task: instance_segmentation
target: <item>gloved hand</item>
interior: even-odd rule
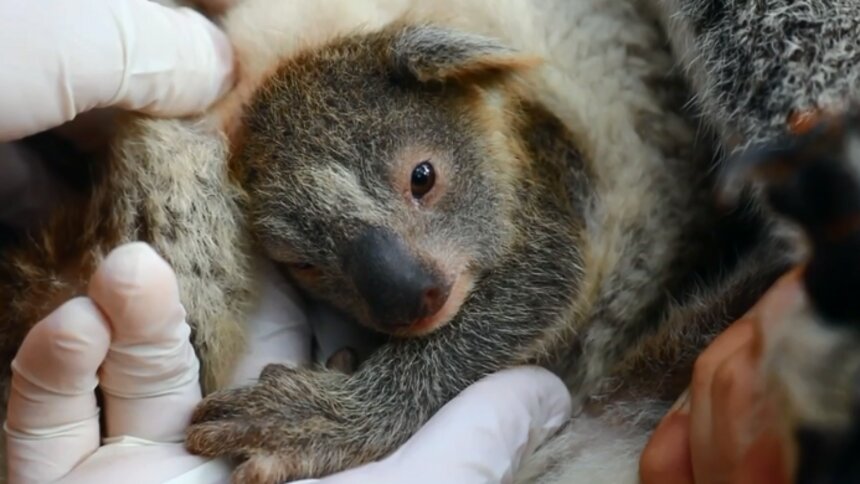
[[[138,110],[155,115],[181,116],[203,111],[233,85],[234,63],[232,48],[226,36],[201,15],[187,8],[169,8],[148,0],[64,0],[55,2],[10,0],[0,0],[0,174],[0,226],[21,231],[38,224],[63,197],[63,184],[54,178],[42,158],[19,143],[3,143],[53,128],[78,148],[90,154],[104,148],[112,134],[112,118],[118,109]],[[196,0],[199,5],[221,7],[234,0]],[[72,154],[60,154],[64,161]]]
[[[197,380],[198,362],[188,341],[189,330],[179,298],[177,282],[171,268],[145,244],[135,243],[118,248],[107,257],[91,280],[87,297],[70,300],[34,327],[27,337],[14,362],[7,425],[7,452],[10,483],[70,482],[212,483],[229,481],[230,465],[222,461],[209,461],[187,454],[182,445],[183,430],[200,396]],[[564,385],[554,376],[542,369],[522,368],[495,374],[473,385],[445,407],[401,449],[382,461],[318,481],[322,483],[409,482],[491,483],[508,481],[522,458],[570,417],[570,400]],[[236,382],[244,382],[270,360],[298,364],[309,361],[310,334],[301,313],[275,271],[268,271],[264,302],[251,322],[250,357],[236,374]],[[100,442],[99,410],[92,390],[99,384],[104,394],[105,441]]]
[[[201,15],[188,8],[168,8],[147,0],[65,0],[52,2],[9,0],[0,0],[0,98],[0,142],[13,140],[57,126],[90,109],[110,106],[158,115],[181,116],[203,111],[233,84],[233,53],[226,36]]]

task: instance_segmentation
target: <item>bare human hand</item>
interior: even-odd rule
[[[780,424],[780,410],[773,395],[769,393],[762,370],[762,355],[769,329],[780,322],[802,297],[801,270],[794,270],[779,280],[754,308],[724,331],[699,357],[695,365],[691,385],[662,420],[653,434],[640,459],[640,479],[643,484],[789,484],[793,463],[793,445]]]

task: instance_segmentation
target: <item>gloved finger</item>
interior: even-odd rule
[[[507,370],[489,376],[472,385],[441,409],[427,424],[396,452],[382,461],[320,480],[326,484],[366,482],[385,483],[433,483],[468,484],[490,482],[510,482],[521,461],[551,434],[556,431],[570,418],[571,407],[570,394],[560,379],[544,369],[526,367]]]
[[[176,116],[197,113],[209,106],[232,85],[234,60],[231,47],[225,35],[203,16],[187,8],[171,9],[147,0],[65,0],[61,2],[0,2],[0,69],[4,74],[0,79],[0,141],[15,139],[59,125],[92,108],[113,106],[160,115]]]
[[[78,298],[67,302],[36,325],[27,335],[12,364],[12,379],[5,427],[7,436],[7,457],[10,483],[50,482],[67,473],[99,446],[99,412],[94,392],[98,382],[96,374],[107,353],[110,340],[109,327],[96,306],[87,298]]]
[[[125,438],[120,441],[101,447],[84,462],[61,480],[58,484],[80,484],[128,482],[151,483],[184,482],[198,484],[228,483],[231,467],[227,461],[213,461],[187,453],[181,444],[156,444],[131,438]],[[128,476],[130,469],[134,472],[133,477]]]
[[[101,370],[101,387],[103,391],[108,437],[131,436],[158,442],[181,442],[194,407],[202,399],[198,381],[199,363],[189,340],[190,328],[185,321],[185,311],[180,301],[177,279],[171,267],[145,243],[132,243],[116,248],[103,262],[90,281],[89,294],[107,316],[113,336],[109,351]]]

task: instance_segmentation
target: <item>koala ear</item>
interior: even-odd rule
[[[392,56],[395,69],[401,74],[421,82],[455,80],[464,80],[504,74],[533,67],[541,62],[539,58],[523,54],[504,45],[494,39],[474,34],[432,26],[409,26],[399,31],[392,43]]]

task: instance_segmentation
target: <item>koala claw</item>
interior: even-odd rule
[[[242,405],[242,400],[251,396],[252,392],[252,388],[241,388],[231,390],[212,393],[203,400],[195,409],[191,418],[191,423],[206,422],[231,418],[239,418],[244,417],[246,408]]]
[[[252,456],[246,461],[238,466],[233,473],[231,482],[235,484],[278,484],[289,478],[293,468],[288,465],[287,461],[275,455],[269,454],[257,454]]]
[[[279,365],[269,365],[263,372],[258,382],[248,387],[216,392],[204,399],[197,407],[186,435],[186,446],[190,452],[209,457],[232,457],[246,460],[234,471],[233,482],[254,483],[278,483],[289,480],[324,476],[360,464],[377,457],[365,439],[355,438],[365,433],[360,427],[363,420],[352,415],[349,394],[342,391],[346,375],[337,372],[293,369]]]
[[[280,427],[277,422],[248,422],[237,420],[230,420],[221,422],[208,422],[194,425],[189,431],[186,440],[186,446],[191,452],[210,457],[226,456],[246,459],[234,470],[231,481],[235,483],[266,484],[278,484],[285,481],[308,476],[308,472],[302,469],[302,461],[308,462],[301,453],[290,453],[286,449],[278,450],[276,440],[269,438],[273,432],[278,432]]]

